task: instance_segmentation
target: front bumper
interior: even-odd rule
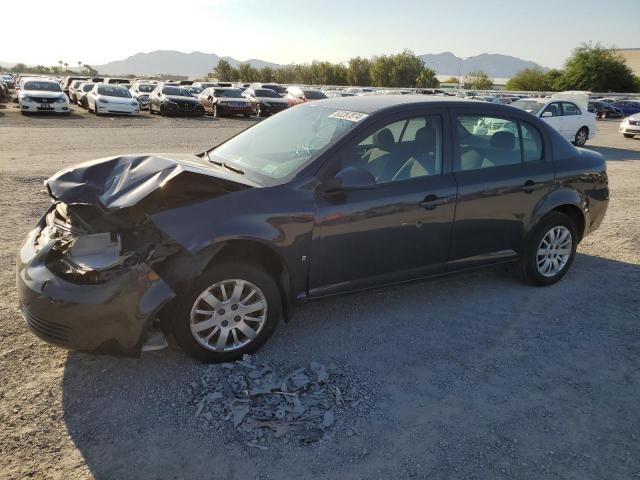
[[[252,115],[254,112],[254,108],[249,104],[245,106],[234,106],[218,103],[217,106],[218,113],[224,115]]]
[[[170,102],[163,103],[165,110],[165,114],[172,115],[200,116],[204,115],[205,111],[201,104],[197,103],[191,103],[187,104],[183,103],[179,104]]]
[[[48,113],[69,113],[69,103],[63,103],[55,102],[43,104],[35,102],[20,100],[19,105],[21,111],[29,112]]]
[[[98,113],[109,114],[116,114],[139,115],[140,109],[138,105],[135,106],[127,104],[107,103],[102,103],[96,102],[96,109],[98,109]]]
[[[282,111],[288,108],[288,105],[286,104],[269,105],[261,104],[260,109],[261,107],[261,111],[267,114],[274,114]]]
[[[640,135],[640,125],[625,124],[621,124],[619,128],[619,132],[623,134],[638,135]]]
[[[53,244],[49,242],[37,250],[34,244],[42,228],[42,223],[30,233],[19,251],[17,259],[17,286],[22,314],[26,323],[32,332],[47,342],[70,349],[116,355],[139,356],[151,323],[161,308],[169,302],[175,295],[168,285],[145,264],[139,264],[126,270],[102,284],[77,284],[64,280],[48,269],[45,263]]]

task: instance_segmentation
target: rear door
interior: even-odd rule
[[[581,109],[575,104],[571,102],[562,102],[563,120],[564,135],[567,139],[574,140],[576,134],[581,127],[586,124],[587,119],[583,118]]]
[[[546,195],[553,185],[555,174],[549,148],[542,131],[530,123],[516,118],[494,114],[479,114],[469,109],[460,109],[454,116],[454,146],[453,159],[454,173],[458,186],[458,198],[447,270],[452,271],[509,260],[517,257],[525,229],[530,221],[536,206]],[[487,129],[486,125],[496,127]]]

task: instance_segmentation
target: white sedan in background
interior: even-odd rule
[[[131,93],[127,87],[115,84],[111,84],[97,83],[94,87],[87,95],[87,107],[89,111],[93,111],[96,115],[105,114],[117,114],[138,115],[140,112],[140,106],[138,101],[132,97]]]
[[[637,135],[640,136],[640,113],[638,113],[625,118],[621,122],[619,129],[620,133],[622,133],[625,138],[632,138]]]
[[[69,99],[64,93],[59,83],[55,80],[39,79],[31,79],[23,83],[17,97],[18,102],[21,113],[49,112],[69,114],[69,106]]]
[[[568,140],[577,146],[584,146],[587,140],[593,139],[597,131],[596,118],[595,114],[588,111],[586,105],[582,106],[577,102],[558,98],[530,98],[517,101],[511,104],[511,106],[524,110],[540,118],[550,125]]]

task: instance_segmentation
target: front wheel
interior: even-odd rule
[[[227,262],[209,268],[196,283],[190,293],[178,303],[173,330],[176,341],[185,352],[199,360],[212,363],[233,361],[242,358],[243,354],[253,353],[267,341],[275,330],[282,315],[282,302],[279,289],[274,279],[260,267],[245,263],[235,262]]]
[[[585,145],[588,138],[588,129],[585,127],[581,127],[576,134],[573,142],[575,146],[581,147]]]
[[[543,219],[533,233],[524,249],[521,265],[524,278],[528,283],[539,286],[546,286],[554,284],[562,278],[569,269],[574,259],[577,245],[578,234],[572,219],[566,215],[558,212],[553,212]]]
[[[636,135],[630,134],[625,133],[624,135],[623,133],[624,138],[632,138]]]

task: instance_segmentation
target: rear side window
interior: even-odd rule
[[[575,104],[567,102],[563,102],[562,106],[563,110],[563,114],[566,116],[578,115],[582,115],[580,110]]]
[[[522,158],[520,135],[517,121],[497,117],[474,115],[458,115],[458,130],[459,156],[456,167],[456,171],[466,171],[521,164]]]
[[[538,129],[525,122],[520,122],[522,138],[524,160],[525,162],[538,161],[542,160],[543,156],[543,144],[542,137]]]

